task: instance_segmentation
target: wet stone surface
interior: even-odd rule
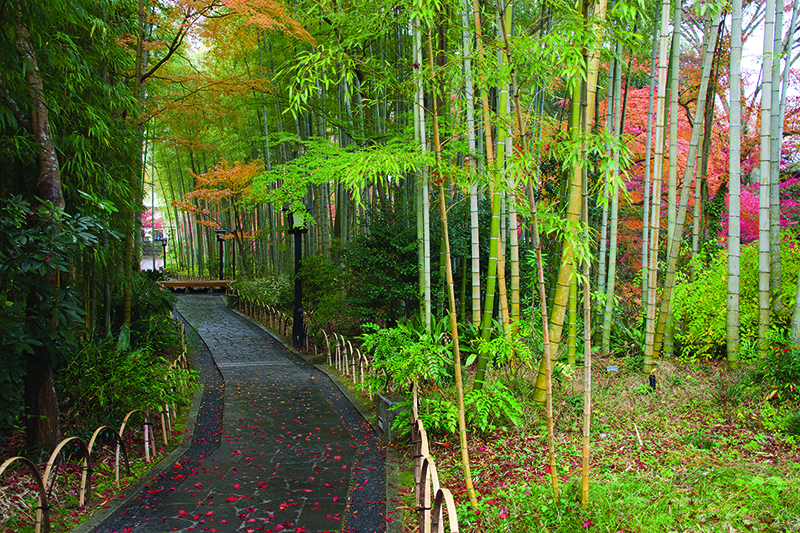
[[[115,512],[95,530],[102,532],[305,532],[344,531],[371,533],[385,530],[384,471],[384,449],[370,426],[329,378],[259,328],[225,308],[218,295],[182,294],[176,308],[188,327],[195,367],[203,371],[206,383],[191,446],[179,461],[154,477],[140,494]]]

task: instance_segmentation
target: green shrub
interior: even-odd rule
[[[800,436],[800,410],[795,410],[787,417],[785,431],[787,434],[795,436]]]
[[[363,342],[362,351],[373,354],[372,370],[363,385],[371,394],[409,388],[412,383],[416,383],[423,394],[430,388],[438,388],[449,385],[452,381],[453,374],[450,344],[445,344],[443,335],[440,329],[444,325],[443,321],[437,323],[430,334],[413,322],[400,324],[394,328],[380,328],[372,323],[364,325],[365,329],[375,331],[361,336]]]
[[[237,280],[231,284],[231,288],[238,290],[243,298],[256,301],[270,306],[282,312],[291,314],[293,310],[294,294],[293,278],[285,274],[280,276],[261,278],[251,280],[242,278]]]
[[[346,320],[345,312],[346,308],[342,281],[344,277],[343,270],[328,258],[321,256],[303,258],[301,272],[303,287],[303,308],[309,319],[309,325],[310,331],[316,332],[330,323]]]
[[[466,420],[471,429],[482,433],[489,433],[504,425],[522,425],[522,406],[507,387],[500,381],[495,381],[486,385],[480,390],[472,390],[465,395]],[[450,389],[419,395],[419,415],[426,429],[429,433],[456,434],[458,422],[458,407],[454,398],[455,392],[451,387]],[[411,415],[411,400],[398,404],[395,409],[400,409],[392,428],[396,435],[403,437],[410,433]]]
[[[303,283],[302,289],[303,293],[302,303],[309,333],[318,345],[324,343],[320,330],[324,329],[328,331],[334,330],[342,334],[358,335],[361,330],[348,331],[354,322],[348,315],[347,304],[341,282],[345,277],[342,269],[329,259],[321,256],[303,258],[301,272]],[[239,290],[242,298],[268,305],[289,316],[294,314],[294,275],[285,274],[280,276],[254,279],[238,279],[230,286],[234,289]]]
[[[698,357],[722,357],[726,345],[727,273],[727,251],[723,250],[713,258],[707,269],[700,271],[691,283],[684,279],[677,284],[673,300],[676,325],[676,339],[682,348],[682,355]],[[752,345],[757,337],[758,311],[758,242],[742,247],[740,262],[740,318],[742,343]],[[793,239],[782,240],[781,253],[783,279],[796,279],[800,262],[800,246],[796,246]],[[795,284],[784,282],[781,296],[785,310],[773,316],[773,327],[779,328],[788,326],[795,297]]]
[[[87,249],[97,245],[99,235],[118,236],[109,227],[107,219],[79,214],[71,215],[47,202],[33,206],[18,195],[0,201],[0,425],[13,425],[22,414],[24,381],[31,361],[37,360],[55,367],[63,363],[76,346],[76,337],[85,329],[83,301],[72,277],[76,260]]]
[[[55,386],[62,404],[61,409],[67,418],[78,413],[90,419],[100,415],[106,421],[120,419],[130,410],[139,409],[147,411],[158,410],[162,404],[183,403],[184,399],[196,382],[196,372],[189,370],[171,369],[166,358],[146,349],[133,349],[130,345],[129,332],[124,328],[115,342],[108,340],[86,342],[79,353],[64,367],[55,373]]]
[[[783,436],[785,440],[795,446],[800,445],[800,415],[800,411],[788,404],[765,402],[761,407],[759,415],[761,423],[765,431],[774,434]]]
[[[416,226],[410,218],[386,212],[376,211],[369,220],[369,233],[350,240],[344,253],[344,263],[350,277],[346,288],[349,307],[360,322],[382,321],[391,324],[409,316],[412,311],[419,308],[419,278],[417,257],[418,249]]]
[[[757,363],[753,376],[754,381],[763,383],[775,388],[780,400],[793,401],[800,398],[800,351],[780,350],[775,349],[768,352],[767,356]]]
[[[430,434],[455,434],[458,426],[458,408],[455,402],[439,393],[433,393],[424,397],[420,397],[419,416],[422,421],[426,431]],[[401,409],[394,421],[392,428],[393,434],[402,439],[411,433],[411,400],[398,405],[395,409]]]
[[[168,316],[172,310],[177,299],[175,295],[156,282],[164,273],[148,271],[133,272],[128,278],[127,282],[131,291],[131,329],[136,332],[147,330],[149,321],[155,316]],[[124,298],[124,292],[119,288],[113,295],[112,303],[114,310],[114,329],[119,330],[124,324],[123,306]]]
[[[507,424],[516,426],[522,424],[522,408],[519,402],[505,385],[500,380],[486,384],[481,390],[471,390],[465,396],[466,412],[469,423],[479,432],[486,433],[496,430],[500,425]]]
[[[146,320],[142,319],[132,324],[130,335],[132,349],[149,351],[170,360],[174,360],[179,354],[182,349],[181,336],[176,321],[165,315],[155,315]]]

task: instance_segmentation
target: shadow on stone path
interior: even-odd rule
[[[188,532],[308,532],[341,531],[372,533],[385,531],[385,451],[374,431],[329,377],[252,323],[225,308],[218,294],[182,294],[176,308],[188,327],[195,366],[205,374],[205,386],[190,447],[178,461],[151,478],[143,490],[98,525],[92,531],[149,533]]]

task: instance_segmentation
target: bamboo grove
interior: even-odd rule
[[[18,310],[3,317],[4,345],[33,299],[59,286],[79,290],[87,334],[104,333],[130,317],[130,280],[142,255],[142,214],[151,196],[163,198],[162,222],[170,235],[167,269],[188,274],[234,277],[251,278],[292,276],[294,255],[287,217],[308,221],[302,257],[384,271],[375,284],[353,275],[352,286],[361,291],[361,319],[390,326],[417,314],[429,330],[444,321],[453,346],[453,366],[460,399],[459,433],[467,485],[471,489],[463,395],[482,387],[493,358],[484,350],[467,373],[458,340],[538,335],[536,399],[550,406],[554,365],[590,365],[593,353],[613,354],[631,340],[647,374],[656,371],[658,359],[695,348],[681,307],[689,282],[700,279],[716,260],[728,264],[720,320],[724,348],[710,354],[739,366],[745,340],[763,358],[774,327],[791,327],[792,342],[800,343],[797,265],[781,267],[796,219],[792,200],[798,108],[793,86],[798,4],[611,0],[572,3],[559,1],[300,2],[289,6],[270,0],[89,1],[64,3],[52,0],[40,4],[4,3],[0,108],[4,202],[16,195],[97,219],[95,240],[71,258],[57,279],[45,276],[26,292],[14,292],[4,279],[3,298]],[[3,387],[35,375],[43,388],[56,358],[43,345],[9,355]],[[742,249],[757,241],[758,288],[740,285]],[[588,468],[592,381],[588,372],[585,387],[583,503],[588,502]],[[763,35],[763,52],[750,70],[742,64],[742,46]],[[226,229],[226,243],[218,247],[215,229]],[[556,498],[558,480],[554,461],[551,476]],[[553,420],[549,420],[550,450],[553,457]],[[4,260],[14,244],[3,240]],[[757,308],[739,309],[756,298]]]

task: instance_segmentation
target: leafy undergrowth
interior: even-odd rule
[[[487,435],[470,434],[469,448],[473,479],[480,501],[477,513],[468,504],[456,435],[431,439],[442,485],[452,489],[459,506],[459,531],[486,532],[546,530],[556,532],[585,531],[633,532],[638,531],[800,531],[800,447],[797,439],[777,431],[777,421],[793,407],[772,398],[769,390],[747,385],[720,365],[683,366],[670,362],[659,363],[657,392],[648,392],[646,375],[620,367],[620,373],[606,372],[606,366],[615,363],[598,361],[594,369],[592,438],[591,443],[590,503],[585,510],[580,507],[581,467],[582,368],[563,384],[555,396],[556,446],[560,500],[555,504],[548,461],[545,423],[542,408],[527,402],[527,425],[513,429],[504,428]]]
[[[91,483],[91,495],[87,494],[85,506],[80,506],[78,496],[81,477],[81,457],[79,453],[62,458],[49,496],[50,500],[50,532],[61,533],[70,531],[100,509],[109,507],[109,501],[127,496],[126,489],[150,470],[152,466],[180,444],[186,418],[174,421],[167,447],[163,445],[163,438],[158,424],[152,426],[157,429],[155,461],[145,462],[143,446],[143,428],[130,425],[123,436],[130,466],[130,476],[128,476],[121,458],[119,484],[115,480],[115,447],[113,441],[98,442],[99,448],[92,452],[93,457]],[[0,533],[22,533],[33,532],[38,504],[38,493],[36,484],[29,472],[21,465],[5,472],[0,482]],[[0,455],[0,463],[21,453],[25,444],[24,432],[18,431],[8,435]],[[46,463],[36,464],[40,474],[44,473]]]

